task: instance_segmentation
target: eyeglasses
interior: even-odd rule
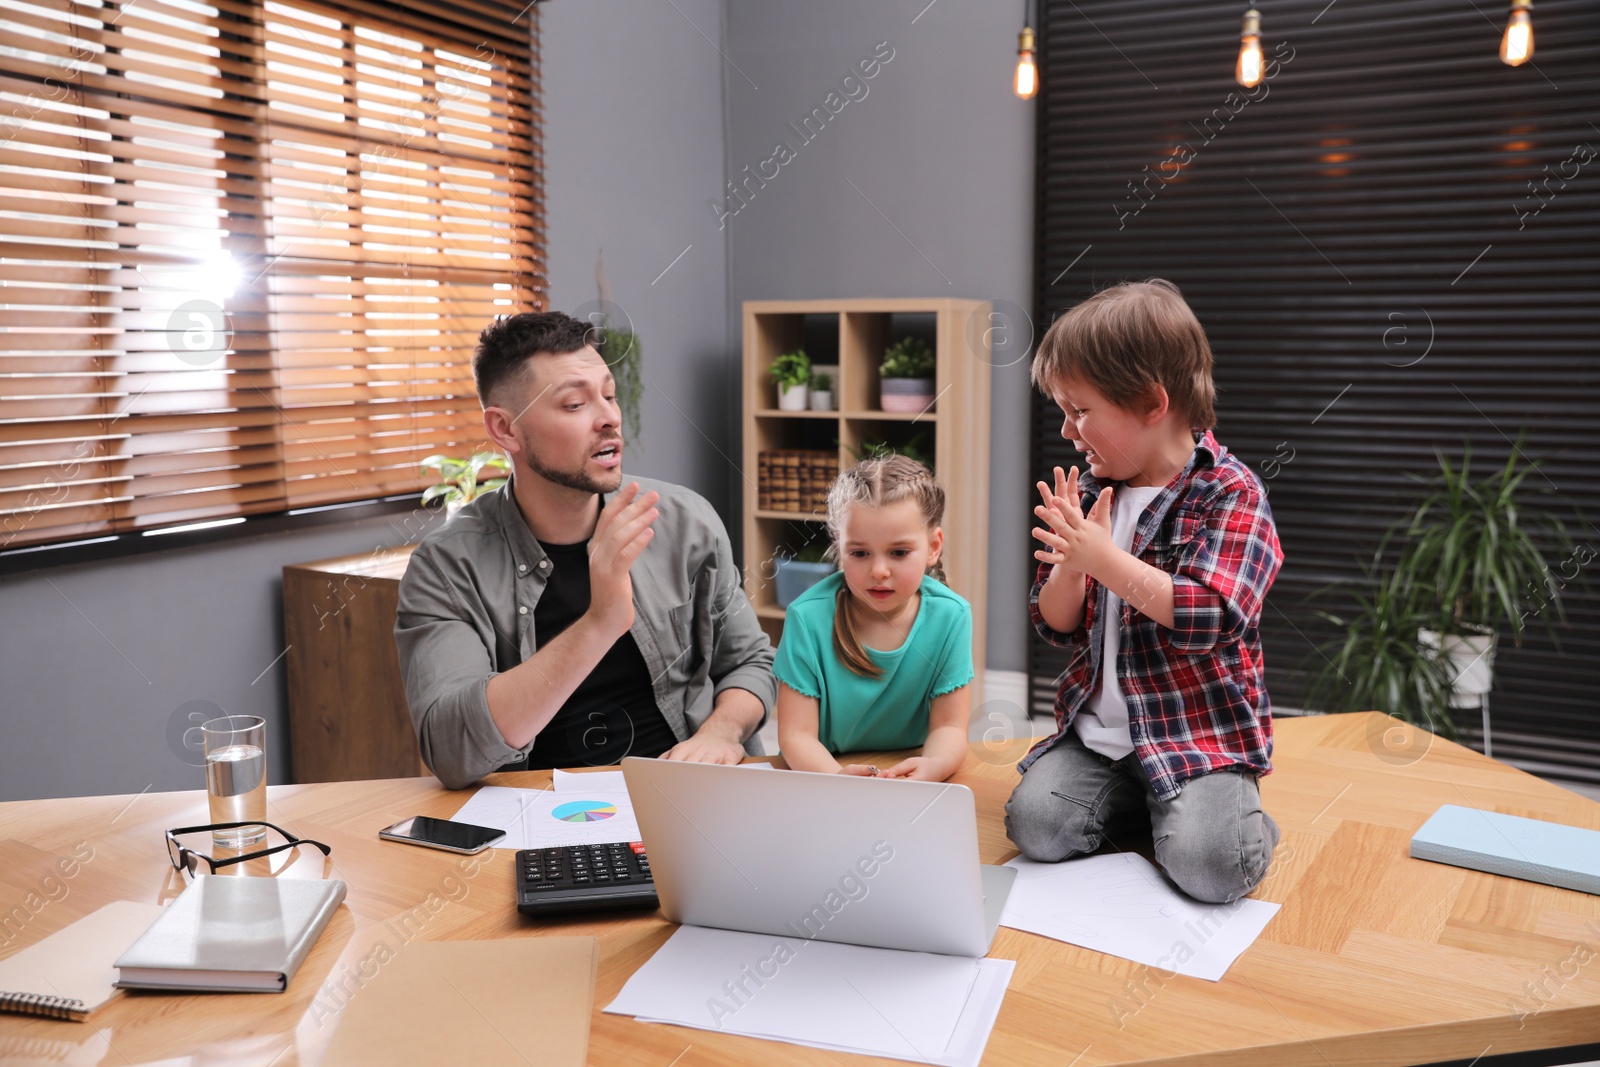
[[[246,822],[231,822],[173,829],[166,832],[166,842],[170,861],[175,869],[195,874],[199,861],[204,861],[213,875],[220,868],[284,851],[303,844],[315,846],[326,856],[331,854],[331,846],[317,841],[299,838],[270,823],[255,820]],[[175,838],[185,835],[240,828],[248,826],[263,826],[276,832],[286,842],[267,848],[220,860],[180,845]]]

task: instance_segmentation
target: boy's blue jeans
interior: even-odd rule
[[[1107,831],[1141,824],[1147,811],[1157,862],[1179,888],[1197,900],[1228,904],[1251,891],[1264,878],[1281,831],[1262,809],[1256,775],[1239,767],[1220,770],[1187,781],[1178,797],[1164,803],[1156,798],[1134,752],[1115,761],[1086,747],[1073,729],[1031,765],[1006,805],[1006,835],[1029,859],[1054,862],[1093,852],[1104,842]]]

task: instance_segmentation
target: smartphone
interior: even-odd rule
[[[379,830],[379,838],[474,855],[505,837],[505,831],[493,828],[424,816],[414,816]]]

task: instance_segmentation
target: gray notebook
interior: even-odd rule
[[[347,893],[344,881],[200,875],[117,961],[120,988],[196,991],[283,991]]]

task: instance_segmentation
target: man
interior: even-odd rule
[[[629,755],[732,764],[761,749],[754,736],[775,700],[771,647],[743,591],[724,525],[704,498],[670,482],[622,482],[623,442],[612,374],[592,345],[589,325],[557,311],[500,318],[482,332],[473,367],[488,436],[511,460],[509,483],[480,497],[422,540],[401,583],[395,635],[407,694],[424,761],[448,788],[462,788],[494,770],[612,764]]]

